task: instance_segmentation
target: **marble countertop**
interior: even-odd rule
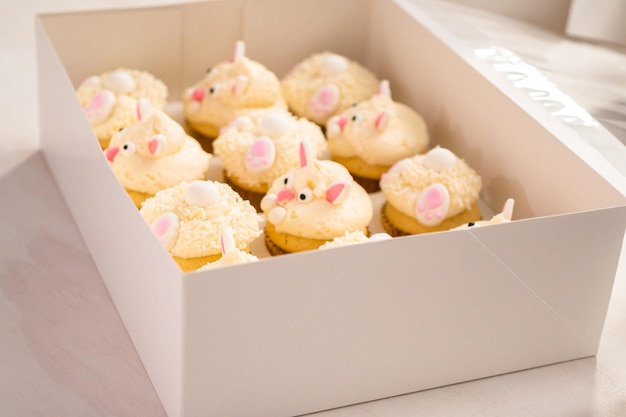
[[[0,46],[4,59],[0,81],[3,93],[0,97],[1,112],[0,173],[0,274],[0,416],[161,417],[165,413],[54,181],[41,154],[37,151],[38,143],[36,70],[33,19],[35,13],[121,6],[139,6],[173,2],[152,0],[66,0],[51,2],[33,0],[26,2],[1,2],[0,7]],[[383,417],[434,416],[559,416],[626,416],[626,249],[623,252],[597,356],[317,413],[326,417],[377,416]],[[542,68],[618,137],[626,128],[624,54],[567,41],[558,60]],[[541,67],[542,57],[531,52],[542,42],[554,42],[554,38],[542,32],[528,32],[524,25],[517,31],[503,31],[497,22],[480,13],[470,17],[484,26],[484,33],[509,45],[517,45],[517,51]],[[615,66],[610,71],[566,65],[568,50],[582,49]],[[605,106],[589,86],[599,86],[616,100]],[[444,21],[455,11],[431,1],[434,13]],[[623,164],[619,148],[607,152],[607,163]],[[521,42],[519,34],[526,31],[529,39]]]

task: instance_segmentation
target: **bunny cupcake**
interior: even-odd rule
[[[146,198],[152,197],[159,190],[173,186],[182,181],[190,181],[198,179],[205,179],[212,155],[204,151],[195,139],[187,135],[180,125],[160,110],[152,109],[148,101],[141,98],[137,103],[135,111],[138,116],[138,122],[121,130],[114,135],[104,153],[114,173],[138,208]]]
[[[212,181],[181,182],[177,185],[160,191],[153,197],[145,201],[141,209],[140,213],[164,247],[183,271],[194,271],[208,263],[216,261],[222,257],[222,234],[231,233],[237,249],[248,253],[250,245],[261,233],[260,219],[255,210],[248,201],[244,200],[226,184]]]
[[[285,110],[286,106],[281,91],[280,83],[276,75],[260,63],[249,58],[245,54],[245,45],[244,41],[238,41],[235,45],[233,53],[230,60],[222,62],[208,70],[204,78],[191,87],[186,89],[183,96],[183,110],[186,123],[188,128],[207,150],[211,151],[212,140],[218,136],[220,129],[238,116],[249,115],[253,117],[264,114],[268,111]]]
[[[265,235],[266,246],[272,255],[297,252],[315,249],[338,236],[358,230],[368,233],[368,227],[373,215],[372,203],[366,191],[354,181],[345,167],[333,161],[316,159],[314,149],[310,141],[304,138],[300,146],[300,166],[289,171],[274,181],[260,205],[266,218]]]
[[[380,185],[386,201],[382,207],[381,218],[384,229],[392,236],[397,236],[447,230],[474,221],[480,220],[481,216],[478,201],[482,185],[481,176],[463,160],[446,148],[436,147],[426,153],[403,159],[393,165],[391,169],[382,176]]]
[[[326,133],[331,158],[345,166],[359,183],[369,192],[378,191],[380,178],[394,163],[400,160],[426,151],[429,143],[427,127],[422,117],[416,112],[404,104],[393,101],[388,81],[382,80],[378,92],[367,100],[359,102],[328,120],[326,127]]]
[[[120,68],[114,71],[88,77],[79,86],[76,92],[88,120],[103,149],[107,147],[112,136],[122,128],[129,126],[138,120],[135,112],[137,101],[142,98],[148,100],[153,108],[162,110],[166,103],[168,92],[166,85],[149,72],[135,69]]]

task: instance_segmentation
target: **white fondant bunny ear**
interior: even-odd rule
[[[388,126],[390,121],[391,115],[392,114],[388,111],[386,110],[382,110],[377,116],[374,122],[375,128],[379,131],[384,131]]]
[[[129,93],[136,89],[136,84],[134,79],[127,71],[121,70],[117,70],[107,75],[104,79],[104,86],[108,89],[118,93]]]
[[[453,152],[445,148],[437,146],[426,153],[424,161],[424,165],[428,168],[432,169],[436,171],[442,171],[453,167],[456,163],[457,159]]]
[[[184,193],[185,201],[191,205],[196,205],[204,207],[208,207],[219,202],[221,198],[219,191],[214,183],[210,181],[195,180],[190,183]]]
[[[152,111],[152,107],[149,100],[145,98],[142,98],[137,101],[137,106],[136,110],[137,114],[137,120],[141,121],[145,119],[150,115]]]
[[[171,212],[166,212],[155,219],[150,226],[152,231],[166,250],[170,249],[178,239],[179,229],[179,219],[177,215]]]
[[[443,184],[435,183],[425,188],[420,194],[416,202],[415,209],[416,218],[422,225],[429,226],[435,226],[441,223],[446,217],[450,204],[450,198],[448,190]]]
[[[512,216],[515,202],[513,198],[508,198],[504,204],[503,207],[502,211],[502,215],[503,219],[508,221],[512,220]]]
[[[382,80],[379,85],[378,92],[379,95],[384,95],[388,97],[391,97],[391,92],[389,82],[388,80]]]
[[[236,244],[233,236],[233,232],[231,228],[226,228],[222,233],[220,242],[221,244],[221,251],[222,255],[226,255],[226,254],[235,250],[236,248]]]
[[[266,136],[258,136],[249,147],[245,155],[244,163],[246,168],[249,172],[260,172],[264,171],[272,166],[276,157],[276,149],[273,141]]]
[[[337,181],[328,188],[326,192],[326,197],[327,201],[333,204],[339,204],[346,199],[350,192],[351,183],[347,181]]]
[[[233,50],[230,61],[231,63],[235,63],[242,59],[245,55],[245,42],[242,40],[238,40],[235,44]]]
[[[301,140],[299,151],[300,163],[300,167],[305,167],[311,164],[316,158],[316,152],[313,144],[309,138],[307,136]]]
[[[116,102],[116,96],[111,90],[102,90],[92,97],[88,103],[84,106],[84,112],[88,120],[92,126],[100,124],[107,120],[112,112]]]
[[[340,94],[339,88],[334,84],[327,84],[316,91],[310,99],[309,104],[310,108],[314,114],[322,116],[331,114],[334,110],[339,102]]]

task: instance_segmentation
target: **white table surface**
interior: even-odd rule
[[[36,12],[90,9],[119,5],[136,6],[172,2],[151,0],[59,0],[52,2],[41,0],[0,0],[0,50],[2,54],[0,109],[0,258],[0,417],[42,416],[47,417],[163,417],[165,413],[131,343],[75,225],[37,147],[38,127],[33,18]],[[368,416],[402,417],[415,416],[542,416],[547,417],[626,416],[626,255],[624,249],[597,356],[337,409],[315,414],[329,417]],[[602,77],[586,73],[574,76],[595,77],[593,82],[603,82]]]

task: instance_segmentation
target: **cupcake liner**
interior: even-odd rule
[[[264,239],[265,245],[269,253],[273,256],[277,256],[282,255],[290,253],[288,252],[274,243],[272,239],[266,234],[264,235]]]

